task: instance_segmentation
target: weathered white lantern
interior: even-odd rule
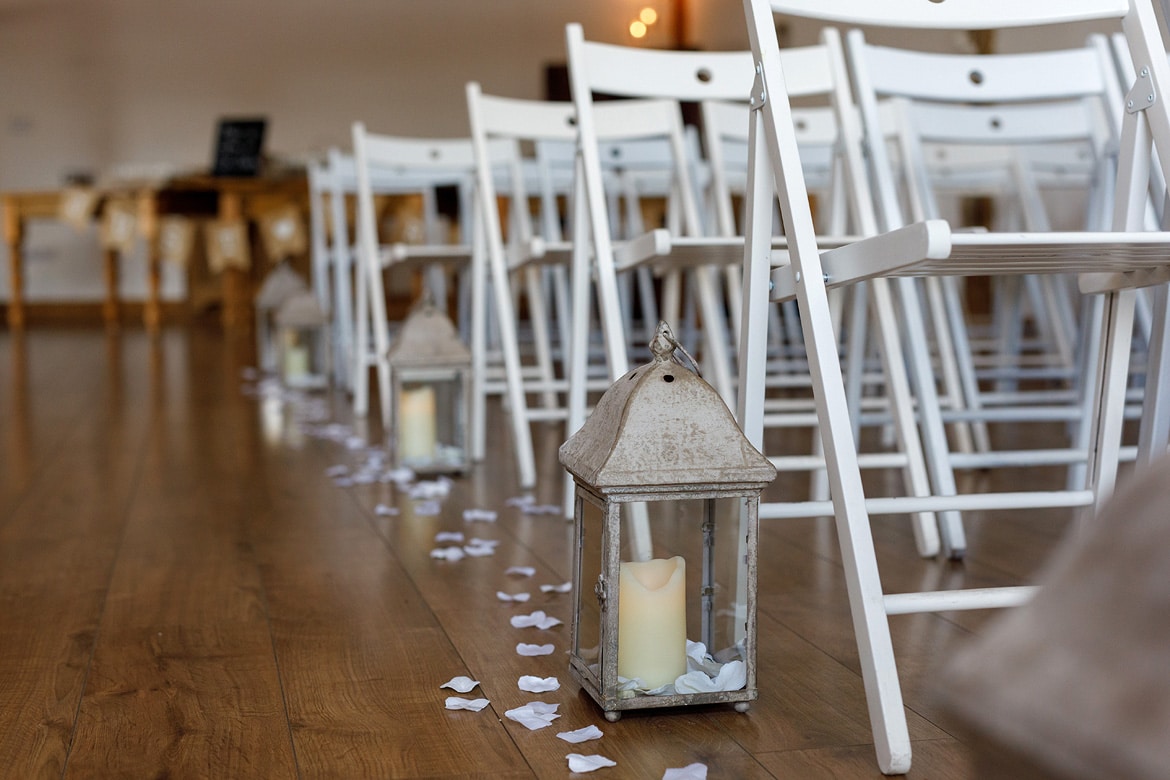
[[[330,373],[330,359],[328,329],[329,320],[314,294],[307,290],[287,297],[277,310],[274,318],[276,327],[277,359],[281,381],[288,387],[294,389],[321,389],[327,386]]]
[[[286,263],[279,263],[264,279],[254,299],[257,358],[259,369],[267,373],[274,373],[278,371],[275,316],[280,307],[289,297],[307,291],[307,286],[302,277]]]
[[[677,343],[664,323],[651,346],[654,361],[629,372],[608,389],[583,427],[560,448],[560,461],[575,479],[574,609],[569,671],[612,720],[619,719],[622,710],[726,702],[745,712],[756,697],[756,586],[759,493],[777,474],[771,463],[747,441],[724,402],[708,383],[673,358]]]
[[[388,353],[388,361],[391,371],[391,400],[394,424],[390,433],[394,465],[408,467],[419,474],[464,473],[469,469],[469,419],[471,353],[460,339],[453,323],[427,299],[423,301],[406,319]]]

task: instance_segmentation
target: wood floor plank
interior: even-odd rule
[[[296,772],[257,565],[247,540],[247,519],[257,506],[255,470],[239,464],[254,460],[254,410],[242,403],[233,385],[190,382],[171,395],[165,421],[157,419],[145,444],[143,464],[111,581],[86,692],[79,713],[77,735],[67,766],[70,776],[170,776],[293,777]],[[193,378],[206,371],[199,354],[187,353],[180,364]]]
[[[252,530],[262,570],[299,766],[309,776],[376,777],[445,777],[473,771],[489,776],[532,777],[531,770],[498,719],[488,710],[479,713],[447,711],[443,706],[448,692],[438,686],[455,676],[470,673],[466,663],[435,618],[423,594],[405,572],[352,495],[334,487],[324,474],[324,461],[274,459],[268,474],[272,510],[254,516]]]
[[[0,333],[0,368],[13,365],[20,376],[0,379],[0,456],[0,721],[0,766],[14,776],[447,777],[565,777],[567,752],[602,753],[619,763],[596,777],[661,778],[663,770],[701,760],[715,777],[878,778],[835,530],[831,521],[766,521],[761,534],[759,699],[746,715],[721,706],[628,714],[612,725],[567,675],[568,628],[514,629],[507,618],[539,608],[569,623],[570,595],[540,593],[539,585],[564,583],[571,573],[572,526],[556,515],[527,515],[507,502],[518,490],[503,413],[492,406],[491,457],[454,483],[434,515],[391,483],[337,487],[325,470],[340,463],[355,468],[367,454],[352,441],[318,438],[310,426],[338,422],[369,444],[380,442],[377,419],[354,421],[344,395],[279,399],[245,394],[240,370],[253,359],[253,343],[197,327],[167,330],[157,341],[133,331],[32,331],[22,354]],[[1068,523],[1055,516],[1040,522],[1010,515],[969,519],[969,556],[963,563],[919,559],[904,518],[875,519],[873,529],[887,590],[1027,582],[1035,575]],[[912,778],[973,779],[969,752],[934,701],[940,661],[989,619],[978,613],[895,617],[891,623],[914,752]],[[538,503],[560,504],[559,426],[537,425]],[[449,562],[430,557],[440,530],[499,541],[493,556]],[[446,711],[441,683],[461,673],[479,680],[491,707],[479,713]],[[502,716],[507,709],[535,699],[560,702],[560,720],[532,732]],[[521,674],[559,677],[562,688],[550,694],[526,694],[515,683]],[[606,733],[600,742],[569,746],[554,734],[594,723]],[[517,641],[554,643],[554,655],[525,659],[514,652]],[[798,498],[808,480],[787,476],[769,490],[779,497]],[[976,488],[1014,487],[1009,475],[992,472],[975,476]],[[466,522],[465,509],[493,509],[496,522]],[[532,593],[525,604],[502,603],[495,591]],[[532,578],[505,575],[512,565],[534,566]],[[395,516],[375,513],[378,503],[397,508]]]
[[[12,380],[29,382],[29,408],[13,410],[27,430],[27,461],[23,449],[13,453],[12,471],[29,473],[13,484],[17,491],[5,493],[9,508],[0,522],[0,658],[0,766],[17,777],[59,776],[65,766],[110,575],[125,521],[125,508],[132,491],[148,419],[134,413],[141,387],[133,377],[120,393],[109,392],[101,332],[29,338],[28,350],[44,349],[47,372],[32,368]]]

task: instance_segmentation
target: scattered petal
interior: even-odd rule
[[[557,737],[563,740],[574,744],[601,738],[604,733],[595,725],[591,725],[577,730],[558,733]]]
[[[530,597],[530,593],[523,593],[509,594],[498,590],[496,594],[499,600],[507,602],[527,602]]]
[[[509,498],[505,502],[505,506],[522,507],[535,503],[535,498],[532,496],[520,496]]]
[[[352,479],[347,477],[338,477],[333,480],[333,484],[337,487],[351,487],[354,483]]]
[[[701,670],[690,671],[676,679],[674,685],[676,692],[682,694],[703,693],[721,691],[734,691],[743,689],[746,685],[746,666],[742,660],[733,660],[723,665],[714,679]]]
[[[532,577],[535,573],[535,568],[530,566],[511,566],[504,571],[506,575],[522,577]]]
[[[485,547],[474,545],[468,545],[463,547],[464,552],[469,556],[476,557],[494,556],[494,548],[490,547]]]
[[[530,675],[524,675],[519,678],[518,683],[518,688],[524,691],[536,693],[550,692],[560,688],[559,680],[554,676],[543,678]]]
[[[463,549],[459,547],[448,547],[444,548],[434,548],[429,555],[433,558],[451,561],[458,561],[465,557]]]
[[[400,485],[414,482],[416,478],[415,472],[408,467],[400,467],[387,472],[382,476],[386,481],[398,483]]]
[[[549,584],[544,584],[540,586],[540,590],[544,593],[569,593],[572,588],[572,582],[566,582],[559,585]]]
[[[464,535],[462,532],[442,531],[437,533],[434,540],[436,543],[447,542],[462,543],[464,540]]]
[[[462,710],[479,711],[483,709],[490,703],[488,699],[484,698],[468,699],[461,697],[450,696],[446,698],[445,703],[446,709],[453,710]]]
[[[543,610],[537,610],[528,615],[516,615],[510,618],[511,625],[516,628],[535,627],[542,629],[547,629],[562,623],[559,619],[548,616]]]
[[[555,648],[553,644],[545,644],[541,645],[525,643],[518,643],[516,647],[516,651],[519,655],[529,657],[548,655],[552,654]]]
[[[414,514],[417,516],[435,516],[440,514],[441,506],[438,501],[430,500],[425,500],[416,504],[414,508]]]
[[[500,544],[500,540],[484,539],[474,537],[467,543],[474,546],[479,546],[495,548]]]
[[[546,504],[542,505],[526,505],[521,507],[522,513],[528,515],[553,515],[560,514],[563,510],[559,505],[551,504]]]
[[[466,676],[457,676],[440,686],[440,688],[450,688],[460,693],[468,693],[479,685],[479,681],[473,680]]]
[[[560,704],[549,704],[542,702],[531,702],[522,706],[505,712],[505,716],[531,730],[537,730],[548,726],[554,720],[560,717],[556,711]]]
[[[326,475],[330,477],[336,477],[348,474],[349,468],[346,464],[337,464],[326,469]]]
[[[667,769],[664,774],[663,780],[707,780],[708,767],[702,763],[696,762],[682,768],[677,768]]]
[[[591,772],[601,768],[607,767],[616,766],[615,762],[603,756],[597,755],[589,755],[589,756],[573,753],[566,755],[570,772],[581,773]]]
[[[475,509],[466,509],[463,513],[463,518],[465,522],[474,522],[478,521],[487,522],[496,522],[498,514],[495,510]]]
[[[375,506],[375,516],[395,516],[399,514],[399,510],[397,508],[389,506],[385,504],[380,503]]]
[[[445,478],[441,478],[433,481],[422,481],[418,482],[411,487],[409,491],[410,498],[415,499],[434,499],[445,498],[449,493],[451,484],[451,480]]]

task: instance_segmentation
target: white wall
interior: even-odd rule
[[[564,61],[564,25],[579,20],[590,39],[626,41],[625,26],[642,4],[635,0],[127,0],[0,0],[0,190],[55,188],[76,171],[103,177],[115,169],[200,168],[209,164],[216,120],[226,115],[263,115],[269,117],[268,153],[301,158],[335,145],[347,147],[350,123],[361,118],[373,130],[404,135],[458,136],[467,134],[463,84],[477,78],[489,92],[520,97],[542,98],[545,64]],[[57,224],[33,223],[27,238],[26,293],[28,300],[100,300],[103,290],[95,230],[78,234]],[[145,295],[141,258],[135,258],[123,274],[123,295],[132,301]],[[183,296],[182,279],[169,268],[164,293],[171,299]],[[0,299],[9,296],[6,249]],[[663,7],[663,30],[670,11],[666,0],[657,0]]]
[[[54,188],[73,172],[88,172],[100,178],[117,169],[200,168],[209,164],[215,123],[225,115],[264,115],[269,118],[268,153],[302,158],[335,145],[347,147],[350,122],[361,118],[373,130],[404,135],[457,136],[467,134],[463,84],[477,78],[490,93],[536,98],[542,96],[544,65],[564,61],[564,24],[578,20],[590,39],[630,43],[625,26],[643,4],[656,4],[662,16],[649,43],[672,47],[675,0],[0,0],[0,190]],[[29,300],[98,300],[103,292],[95,231],[75,233],[59,225],[34,224],[27,239],[26,293]],[[747,48],[741,0],[688,0],[688,45],[712,49]],[[137,257],[123,275],[123,296],[136,300],[144,295],[144,275]],[[790,23],[789,44],[815,41],[816,24]],[[172,299],[183,296],[181,275],[168,268],[164,291]],[[943,49],[965,45],[952,35],[934,42]],[[8,273],[0,274],[0,300],[8,299]]]

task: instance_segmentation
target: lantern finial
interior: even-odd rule
[[[656,360],[660,362],[664,362],[672,359],[674,351],[678,346],[678,344],[669,325],[664,321],[660,321],[655,336],[652,340],[649,345],[650,350]]]
[[[660,321],[655,336],[648,346],[656,362],[680,362],[674,359],[675,350],[681,351],[690,364],[690,368],[696,375],[701,376],[697,363],[690,354],[675,337],[671,328],[665,321]]]

